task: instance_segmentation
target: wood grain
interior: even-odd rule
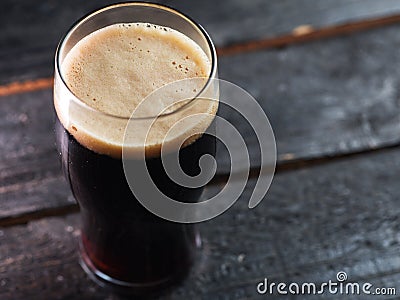
[[[301,26],[307,25],[316,29],[365,20],[376,19],[400,13],[400,2],[395,0],[376,1],[372,0],[328,0],[324,1],[312,0],[300,0],[296,1],[286,0],[274,0],[270,1],[258,0],[243,1],[229,0],[218,4],[214,1],[208,0],[194,3],[185,1],[168,0],[164,2],[181,10],[206,27],[218,46],[225,46],[246,41],[268,39],[287,34]]]
[[[335,278],[337,271],[347,271],[350,280],[373,283],[377,287],[400,287],[400,261],[398,257],[400,242],[398,236],[400,208],[397,202],[400,195],[396,176],[400,171],[400,150],[396,149],[383,153],[367,155],[321,166],[283,173],[276,176],[270,191],[262,203],[253,210],[248,210],[247,202],[253,181],[233,208],[219,217],[200,225],[205,245],[202,258],[185,283],[165,299],[240,299],[257,297],[256,284],[266,277],[272,282],[313,282],[320,283]],[[98,288],[89,281],[80,269],[76,261],[76,239],[79,235],[77,214],[65,217],[49,218],[32,222],[27,226],[17,226],[1,230],[0,263],[1,299],[23,299],[39,295],[48,299],[67,299],[79,295],[80,299],[118,299]],[[342,299],[338,295],[330,297],[326,295],[328,299]]]
[[[220,58],[220,78],[228,80],[242,87],[257,99],[268,116],[275,134],[280,162],[284,162],[334,156],[400,144],[400,129],[399,82],[400,74],[397,66],[400,61],[400,55],[396,50],[400,45],[398,34],[399,26],[395,25],[390,27],[378,29],[349,36],[314,42],[273,51],[263,51]],[[253,146],[257,144],[255,136],[239,117],[227,110],[220,114],[235,124],[241,124],[240,129],[248,144],[253,161],[253,166],[259,165],[259,158]]]
[[[31,80],[20,82],[14,82],[4,85],[0,86],[0,97],[4,97],[6,96],[15,94],[31,92],[39,90],[48,89],[52,87],[53,85],[53,78],[51,77],[49,78],[40,78],[35,80]]]
[[[75,203],[69,192],[68,187],[61,173],[59,156],[55,148],[54,119],[51,91],[47,90],[32,93],[18,94],[0,103],[0,174],[0,218],[6,224],[12,224],[16,219],[23,218],[26,222],[26,215],[34,216],[38,211],[45,210],[47,214],[54,209],[53,213],[64,207],[68,208]]]

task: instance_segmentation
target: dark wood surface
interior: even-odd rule
[[[211,34],[221,53],[219,64],[220,77],[242,86],[257,99],[269,117],[276,136],[278,151],[278,171],[266,199],[255,210],[248,210],[246,201],[252,189],[250,183],[238,203],[221,217],[200,225],[205,243],[203,257],[186,282],[164,298],[169,299],[257,299],[256,284],[265,277],[278,282],[324,281],[334,279],[338,271],[346,271],[351,280],[400,289],[400,235],[398,174],[400,170],[400,160],[399,55],[400,1],[346,0],[252,1],[162,1],[162,2],[180,9],[201,23]],[[51,80],[55,47],[60,38],[75,20],[86,13],[112,1],[47,1],[7,0],[2,2],[0,41],[0,299],[119,299],[90,282],[77,263],[76,241],[79,236],[78,208],[62,175],[54,143]],[[241,119],[222,110],[221,115],[233,122],[244,135],[252,160],[252,176],[256,176],[259,165],[259,151],[255,138]],[[221,151],[217,157],[221,179],[228,173],[229,161]],[[312,42],[298,39],[311,30],[315,33]],[[308,297],[290,297],[276,296],[276,299],[308,299]],[[323,299],[344,299],[340,296],[324,295]],[[240,45],[251,45],[239,48],[229,55],[228,50]],[[396,299],[396,297],[373,297],[377,299]],[[210,191],[220,188],[217,184],[210,187]],[[358,296],[345,299],[365,299]]]
[[[335,279],[337,271],[345,271],[351,280],[359,282],[370,282],[378,287],[399,287],[400,273],[400,243],[399,234],[400,214],[398,180],[400,169],[400,151],[396,149],[375,154],[370,154],[309,168],[277,174],[270,191],[262,203],[252,211],[246,207],[250,189],[246,190],[235,206],[221,216],[199,226],[204,238],[203,257],[185,283],[170,294],[169,299],[239,299],[256,296],[256,286],[265,276],[276,282],[322,282]],[[16,226],[1,230],[0,261],[0,274],[4,273],[4,284],[0,290],[0,299],[20,299],[41,294],[48,299],[64,299],[79,294],[80,299],[105,299],[109,294],[94,286],[83,274],[77,262],[76,245],[79,234],[78,215],[70,215],[65,217],[49,218],[31,222],[26,226]]]
[[[252,94],[259,102],[267,114],[275,133],[280,161],[304,159],[348,153],[381,147],[385,145],[398,144],[400,140],[400,119],[399,90],[400,74],[398,66],[400,62],[400,55],[397,50],[400,46],[400,40],[398,36],[399,24],[387,27],[350,35],[298,45],[276,51],[259,51],[220,58],[220,77],[237,84]],[[254,136],[246,136],[249,145],[255,144]],[[254,154],[253,165],[260,164]],[[240,122],[226,115],[235,124]]]

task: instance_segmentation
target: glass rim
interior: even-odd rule
[[[72,96],[72,101],[73,101],[80,106],[88,110],[98,114],[116,119],[127,120],[135,119],[142,120],[151,119],[170,116],[183,110],[192,104],[196,99],[200,98],[203,92],[207,90],[216,76],[217,62],[217,55],[215,46],[206,30],[191,18],[185,14],[174,8],[168,6],[150,2],[137,1],[125,2],[127,1],[105,6],[88,13],[73,23],[73,24],[62,37],[56,49],[55,62],[55,71],[61,80],[61,82]],[[137,117],[132,118],[131,116],[128,117],[116,115],[101,111],[90,106],[83,101],[70,89],[65,80],[61,71],[60,54],[61,51],[65,45],[65,43],[71,36],[77,28],[90,19],[101,13],[120,7],[130,7],[132,6],[140,6],[156,8],[179,16],[195,28],[206,40],[211,56],[211,69],[208,77],[203,77],[203,78],[207,78],[207,81],[200,91],[186,103],[173,111],[155,116]],[[157,90],[157,89],[148,95],[148,96]],[[191,78],[183,79],[184,81]],[[202,78],[202,77],[194,77],[197,78]]]

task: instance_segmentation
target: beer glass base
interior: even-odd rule
[[[79,242],[79,264],[92,281],[101,287],[109,290],[112,292],[123,295],[136,295],[141,296],[158,295],[166,293],[172,288],[182,282],[187,276],[189,272],[189,269],[184,272],[181,272],[173,274],[169,277],[158,281],[146,283],[135,283],[122,281],[111,277],[98,269],[94,265],[86,253],[82,244],[81,239]],[[197,255],[202,256],[200,249],[202,248],[202,242],[199,234],[196,234],[196,241]],[[195,260],[190,268],[194,268],[193,264],[197,261]]]

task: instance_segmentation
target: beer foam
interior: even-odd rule
[[[121,157],[122,147],[128,147],[130,153],[134,153],[141,146],[139,137],[147,132],[141,122],[136,120],[138,138],[124,144],[124,132],[129,118],[135,111],[135,118],[145,118],[158,115],[161,110],[165,109],[164,113],[172,112],[181,107],[181,112],[159,118],[153,125],[145,140],[146,155],[159,156],[161,145],[179,143],[184,139],[187,146],[200,136],[197,132],[204,132],[210,124],[218,108],[218,101],[205,101],[193,100],[190,105],[182,106],[189,101],[175,102],[184,99],[192,99],[202,90],[211,71],[211,62],[200,46],[184,34],[170,28],[146,23],[119,23],[102,28],[81,39],[68,53],[61,65],[61,73],[68,87],[79,100],[94,110],[86,110],[82,107],[76,107],[62,94],[55,92],[54,102],[57,114],[64,127],[82,144],[93,151],[115,157]],[[151,99],[150,105],[142,105],[139,113],[135,110],[142,101],[156,90],[163,87],[162,93]],[[198,116],[176,126],[174,135],[164,138],[167,132],[179,119],[198,114]],[[181,81],[168,88],[168,83]],[[198,80],[183,80],[196,77]]]

